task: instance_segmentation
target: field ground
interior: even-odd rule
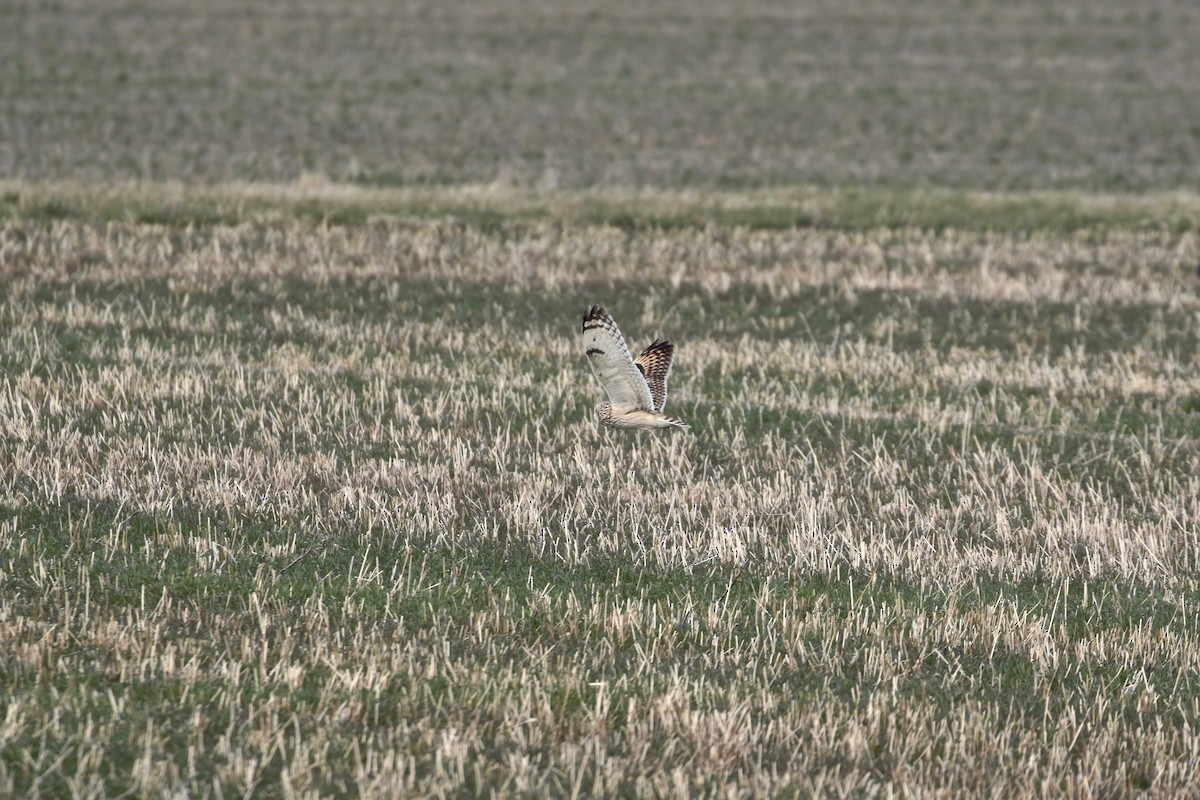
[[[0,795],[188,797],[497,794],[1181,796],[1200,790],[1200,280],[1196,198],[811,189],[777,193],[357,189],[332,186],[72,186],[6,182],[0,196],[0,764]],[[579,315],[593,302],[608,305],[635,346],[663,334],[680,345],[668,410],[694,425],[691,434],[656,436],[597,431],[589,411],[600,395],[577,344]]]
[[[751,188],[797,184],[1112,191],[1200,189],[1200,6],[1191,0],[1057,0],[1053,3],[945,0],[812,0],[792,4],[754,0],[657,0],[653,5],[519,0],[297,2],[293,0],[109,0],[5,0],[0,12],[0,176],[33,180],[254,181],[289,182],[312,173],[343,183],[382,185],[501,183],[540,188],[646,187]]]

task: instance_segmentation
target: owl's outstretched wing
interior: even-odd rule
[[[667,381],[671,370],[675,348],[671,342],[656,340],[643,350],[636,360],[635,365],[642,374],[649,388],[653,404],[652,412],[663,413],[667,392]]]
[[[624,339],[611,315],[602,307],[593,305],[583,317],[582,332],[583,346],[593,372],[603,387],[613,405],[654,411],[654,402],[650,388],[641,368],[635,365]]]

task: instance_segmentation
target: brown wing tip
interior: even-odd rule
[[[644,349],[639,357],[656,356],[673,356],[675,346],[671,341],[657,339]]]

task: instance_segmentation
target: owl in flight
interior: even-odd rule
[[[612,316],[602,307],[593,305],[583,317],[582,330],[583,346],[593,372],[610,398],[595,407],[596,418],[605,426],[619,428],[690,428],[684,422],[662,414],[665,405],[667,381],[673,361],[674,345],[667,341],[655,340],[634,360]]]

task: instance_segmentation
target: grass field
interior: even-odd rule
[[[0,420],[0,795],[188,797],[495,794],[1180,796],[1200,786],[1200,369],[1197,201],[1184,195],[1115,199],[1069,195],[885,194],[524,193],[469,189],[380,192],[339,187],[76,187],[8,183],[3,188]],[[668,409],[692,424],[693,433],[658,436],[596,430],[589,413],[600,394],[577,344],[580,313],[593,301],[607,304],[635,345],[664,334],[680,344]],[[800,213],[819,214],[821,225],[786,224]]]
[[[1200,6],[1190,0],[1057,0],[1053,3],[948,0],[813,0],[793,4],[755,0],[657,0],[653,4],[472,0],[447,3],[358,0],[351,2],[132,0],[5,0],[0,15],[0,175],[31,180],[291,181],[306,173],[369,185],[492,183],[542,188],[623,187],[757,188],[801,183],[1007,189],[1200,190]]]
[[[0,798],[444,796],[1200,797],[1200,47],[1200,7],[1188,0],[1055,2],[663,0],[650,4],[244,0],[8,0],[0,4],[0,793]],[[679,344],[668,407],[692,432],[662,435],[597,430],[590,413],[601,394],[578,343],[581,314],[593,302],[608,306],[635,348],[663,335]]]

